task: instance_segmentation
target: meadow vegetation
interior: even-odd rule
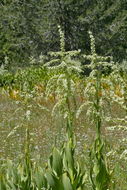
[[[1,101],[0,108],[0,130],[1,136],[0,149],[0,190],[98,190],[127,190],[127,167],[126,163],[127,159],[127,130],[126,126],[127,122],[127,78],[126,67],[119,66],[118,64],[113,62],[113,58],[109,56],[105,57],[101,56],[96,53],[95,40],[91,32],[89,32],[89,36],[91,48],[91,53],[88,55],[83,54],[80,50],[66,51],[64,34],[59,26],[60,40],[60,51],[56,52],[49,52],[47,60],[42,55],[37,59],[31,58],[31,67],[16,71],[15,73],[9,71],[2,65],[0,69],[0,97]],[[89,76],[84,75],[85,68],[89,70]],[[36,62],[44,63],[39,67],[36,66]],[[81,60],[83,60],[88,64],[82,65]]]

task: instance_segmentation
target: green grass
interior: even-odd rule
[[[1,139],[0,144],[1,150],[0,154],[1,156],[1,160],[11,159],[17,161],[22,157],[24,152],[25,130],[28,125],[30,129],[31,141],[31,155],[33,160],[41,163],[44,168],[46,164],[51,151],[54,144],[59,147],[65,139],[65,123],[61,121],[59,116],[54,119],[51,115],[52,109],[55,103],[53,99],[50,96],[48,100],[41,93],[33,98],[29,98],[26,104],[26,100],[20,100],[12,99],[8,93],[3,92],[0,96],[1,101],[0,118],[0,133]],[[108,163],[113,171],[112,175],[112,179],[115,185],[112,189],[117,189],[117,185],[118,187],[123,190],[127,188],[126,179],[126,174],[127,170],[126,163],[126,153],[124,156],[123,152],[126,150],[127,141],[126,140],[127,131],[118,129],[110,130],[109,126],[113,125],[112,121],[109,122],[105,122],[103,128],[103,137],[106,141],[106,152]],[[84,168],[89,170],[89,153],[91,148],[95,133],[95,129],[91,123],[90,123],[86,114],[88,108],[86,107],[82,112],[76,122],[76,127],[75,132],[77,140],[76,153]],[[110,116],[118,118],[124,118],[125,113],[121,107],[117,103],[113,103],[111,110],[111,114]],[[82,84],[83,82],[85,87],[85,80],[82,82],[80,78],[77,85],[77,91],[80,94],[76,94],[78,102],[78,105],[81,105],[84,100],[83,94],[79,92],[82,88]],[[30,110],[30,120],[26,120],[26,113],[28,114]],[[88,180],[86,188],[91,187]],[[123,154],[123,158],[121,155]]]
[[[123,190],[127,189],[127,168],[126,164],[127,156],[127,131],[126,127],[127,121],[126,115],[127,111],[127,106],[126,102],[127,98],[127,77],[125,72],[121,73],[113,64],[109,57],[105,58],[97,55],[95,49],[95,43],[92,35],[90,32],[91,46],[91,55],[83,55],[84,59],[89,59],[92,63],[86,66],[93,69],[89,77],[81,77],[79,73],[83,70],[77,57],[81,51],[65,51],[64,35],[59,27],[60,37],[60,52],[50,52],[51,60],[42,67],[38,68],[31,67],[25,70],[19,71],[14,74],[9,74],[5,71],[1,72],[0,105],[0,134],[1,138],[0,145],[0,161],[1,165],[0,170],[0,190],[40,190],[44,189],[49,190],[84,190],[88,189],[93,190]],[[101,72],[100,67],[106,68],[108,63],[113,69],[112,73],[105,77]]]

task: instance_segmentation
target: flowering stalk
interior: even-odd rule
[[[96,135],[95,140],[93,144],[93,147],[90,154],[91,163],[90,176],[90,181],[92,185],[93,190],[107,190],[110,182],[110,177],[109,172],[107,168],[106,161],[105,161],[103,153],[104,143],[102,139],[101,133],[102,123],[102,115],[101,98],[102,92],[101,81],[102,77],[101,68],[107,66],[109,57],[103,57],[99,56],[96,54],[95,45],[95,41],[93,36],[91,32],[89,32],[90,36],[91,44],[91,55],[86,55],[84,56],[85,58],[90,60],[91,62],[91,64],[86,67],[90,67],[92,70],[90,77],[93,78],[93,84],[91,85],[93,89],[94,96],[92,102],[92,106],[93,118],[96,129]]]
[[[68,138],[73,138],[73,131],[74,121],[76,106],[76,102],[74,92],[75,94],[75,82],[73,81],[71,76],[73,72],[78,73],[82,71],[80,66],[80,62],[75,59],[71,59],[74,58],[80,53],[80,50],[70,51],[65,51],[65,39],[64,34],[59,25],[60,41],[60,51],[56,52],[50,52],[50,56],[52,57],[53,55],[53,59],[44,65],[49,69],[54,70],[55,73],[56,71],[56,75],[52,77],[51,78],[48,83],[47,86],[46,90],[47,92],[46,94],[48,95],[52,93],[54,90],[57,98],[57,100],[56,104],[55,104],[52,112],[55,117],[57,115],[56,112],[59,111],[63,114],[63,118],[67,120],[66,130]]]

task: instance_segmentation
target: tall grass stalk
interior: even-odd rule
[[[51,52],[49,53],[52,58],[53,56],[53,59],[44,65],[47,67],[51,70],[55,70],[54,71],[56,74],[48,81],[46,92],[47,90],[47,96],[51,94],[51,93],[55,91],[56,98],[57,100],[56,104],[55,104],[52,112],[54,116],[56,116],[58,110],[63,115],[63,119],[66,119],[67,124],[66,126],[66,130],[69,138],[72,138],[73,129],[74,123],[73,123],[75,115],[76,107],[76,103],[75,94],[76,92],[75,87],[75,83],[71,76],[74,72],[78,74],[82,71],[81,68],[81,64],[76,58],[76,57],[80,52],[80,50],[70,51],[65,51],[65,39],[64,34],[59,25],[60,41],[60,51],[58,52]]]
[[[92,111],[93,118],[94,123],[96,130],[96,134],[95,139],[93,144],[93,148],[91,149],[90,158],[91,162],[90,177],[90,181],[92,185],[93,190],[107,190],[109,186],[110,182],[110,174],[108,169],[107,166],[104,153],[103,154],[104,144],[101,133],[102,127],[102,122],[103,110],[101,102],[102,100],[102,86],[101,82],[102,78],[102,68],[107,67],[107,65],[110,65],[110,63],[108,63],[109,57],[103,57],[99,56],[96,54],[95,45],[95,40],[91,32],[89,32],[91,43],[91,55],[84,55],[85,59],[87,59],[91,61],[91,64],[86,66],[87,67],[91,68],[91,70],[90,77],[93,82],[90,86],[90,89],[88,90],[92,90],[92,103],[90,99],[90,101],[87,101],[90,103],[91,107],[92,110],[90,110],[90,112]],[[89,83],[86,88],[88,87],[89,89]]]
[[[60,152],[55,146],[53,149],[52,155],[50,157],[48,167],[48,173],[46,173],[47,184],[53,189],[57,189],[66,190],[64,189],[73,190],[82,190],[84,185],[84,174],[79,166],[78,161],[76,164],[74,157],[75,147],[74,124],[75,115],[76,109],[75,90],[75,86],[74,81],[73,81],[71,76],[73,71],[74,72],[78,73],[82,71],[81,70],[80,62],[76,60],[72,59],[72,58],[77,56],[80,52],[81,51],[65,51],[65,43],[64,34],[61,29],[59,26],[60,40],[60,50],[62,51],[56,52],[51,52],[50,55],[55,57],[59,57],[59,58],[51,60],[51,61],[46,64],[47,65],[49,69],[53,69],[58,73],[54,76],[56,77],[51,78],[47,86],[47,94],[51,93],[52,89],[56,88],[55,91],[57,99],[58,100],[55,105],[53,109],[53,113],[55,116],[58,109],[64,117],[62,118],[66,120],[66,128],[67,142],[64,143],[63,147]],[[53,183],[50,182],[52,181]],[[47,185],[46,188],[48,187]]]

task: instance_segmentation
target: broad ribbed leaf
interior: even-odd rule
[[[4,182],[4,177],[2,176],[0,176],[0,190],[6,190],[6,186]]]
[[[69,178],[65,172],[62,177],[63,187],[64,185],[64,190],[73,190],[72,185]]]
[[[40,167],[39,170],[38,169],[34,177],[35,182],[38,188],[38,190],[41,190],[43,188],[41,187],[46,187],[47,185],[46,179],[44,175],[43,171]]]
[[[74,162],[73,153],[73,149],[71,139],[67,144],[65,148],[65,157],[67,162],[68,168],[72,168],[70,169],[74,170]]]
[[[46,176],[47,181],[50,187],[53,189],[56,187],[56,182],[57,182],[51,171],[47,171],[45,176]]]
[[[59,151],[55,148],[54,147],[53,154],[53,160],[52,167],[54,171],[55,171],[58,176],[60,176],[62,173],[62,166],[63,168],[62,160],[62,156],[61,156]]]

